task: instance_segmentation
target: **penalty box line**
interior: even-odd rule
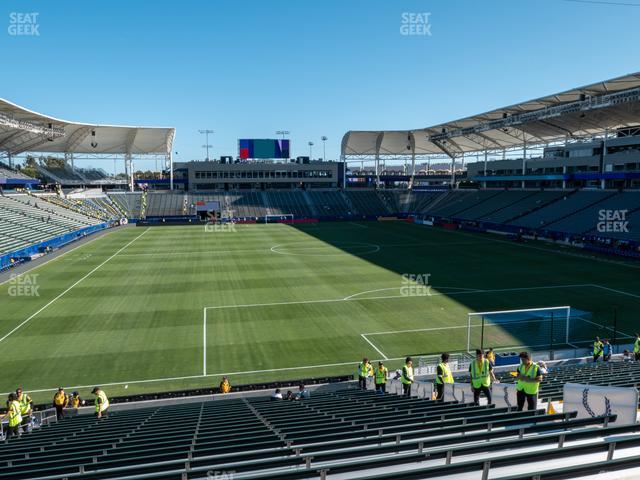
[[[202,327],[203,341],[203,350],[202,375],[207,376],[207,334],[208,310],[217,310],[241,308],[257,308],[271,306],[300,305],[307,304],[333,303],[346,302],[355,302],[369,300],[399,299],[402,298],[416,298],[416,296],[400,295],[389,295],[359,298],[355,298],[358,293],[341,298],[333,299],[309,300],[278,302],[246,304],[230,305],[208,306],[203,307],[203,323]],[[442,293],[439,292],[425,297],[442,295],[453,296],[469,294],[500,292],[523,291],[546,289],[567,288],[595,287],[591,284],[570,284],[568,285],[560,285],[498,289],[479,289],[475,290],[471,289],[458,292]],[[386,360],[391,360],[386,354],[367,337],[381,332],[372,334],[370,333],[360,334],[361,338],[373,348]],[[435,330],[440,329],[447,329],[455,327],[434,327]],[[454,328],[467,328],[466,325]],[[373,291],[366,291],[359,294],[369,293]],[[424,331],[424,329],[418,329],[414,331]]]

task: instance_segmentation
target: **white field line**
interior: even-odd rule
[[[207,376],[207,310],[205,307],[204,311],[203,328],[203,376]]]
[[[120,255],[120,257],[155,256],[194,255],[203,254],[223,254],[246,253],[261,253],[270,252],[272,248],[277,248],[283,244],[268,248],[256,249],[243,249],[221,250],[210,249],[206,250],[186,251],[151,252],[137,253],[128,253]],[[430,242],[422,242],[418,243],[379,244],[374,246],[384,248],[395,248],[429,246],[436,247],[440,246],[436,243]],[[449,242],[446,246],[475,246],[483,242]],[[326,249],[334,246],[329,243],[325,245],[308,247],[304,248],[310,250],[319,249]],[[303,240],[290,243],[307,243]],[[363,248],[356,245],[354,245],[349,248]],[[375,244],[367,244],[373,246]],[[348,255],[348,252],[343,253]],[[360,242],[353,242],[354,244]]]
[[[348,297],[333,299],[307,300],[282,302],[261,303],[249,304],[209,306],[204,307],[205,310],[210,309],[250,308],[256,307],[303,304],[328,303],[357,301],[390,299],[399,298],[410,298],[423,297],[428,298],[428,296],[391,295],[359,298],[350,298],[354,295]],[[591,287],[594,285],[588,284],[571,284],[567,285],[555,285],[549,286],[527,287],[499,289],[481,289],[447,293],[433,293],[429,296],[441,296],[444,295],[449,296],[470,294],[517,291],[524,291],[561,288],[576,288]]]
[[[369,227],[365,225],[354,222],[348,222],[348,223],[357,227],[364,228],[364,229],[368,229]]]
[[[38,264],[29,269],[22,272],[16,275],[12,278],[0,282],[0,286],[13,280],[13,279],[29,273],[34,270],[40,268],[49,263],[53,261],[57,260],[74,251],[78,249],[86,246],[99,239],[104,237],[106,235],[119,231],[119,229],[114,229],[110,231],[98,236],[89,239],[81,244],[58,255],[53,257],[48,260]]]
[[[30,316],[9,332],[0,338],[0,342],[3,341],[46,309],[87,278],[99,269],[116,256],[122,251],[149,231],[149,227],[146,230],[122,247],[112,255],[66,289]]]
[[[388,360],[388,357],[372,342],[367,338],[365,334],[361,334],[361,337],[372,347],[382,356],[384,360]]]
[[[449,287],[441,286],[437,287],[429,285],[423,285],[416,283],[414,284],[409,284],[396,287],[383,288],[361,292],[343,298],[344,301],[350,300],[358,296],[363,295],[369,293],[373,293],[383,291],[398,290],[404,287],[424,286],[438,290],[449,289],[465,291],[478,291],[475,289],[456,287]],[[442,291],[434,295],[443,295]],[[435,294],[425,295],[426,296],[432,296]]]
[[[591,286],[595,287],[623,295],[629,296],[640,299],[640,295],[635,294],[615,289],[607,287],[600,285],[594,284]]]

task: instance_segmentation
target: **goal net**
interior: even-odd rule
[[[485,350],[489,348],[527,347],[560,348],[574,347],[591,343],[596,335],[603,336],[608,335],[604,328],[592,320],[591,313],[573,308],[569,306],[482,312],[473,312],[468,314],[467,342],[467,351],[470,352],[478,348]]]
[[[274,215],[265,215],[265,223],[283,223],[292,222],[294,218],[294,214],[276,214]]]

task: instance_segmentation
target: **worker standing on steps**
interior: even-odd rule
[[[479,399],[482,392],[487,399],[488,404],[492,404],[491,386],[492,380],[495,384],[498,382],[494,374],[492,365],[484,356],[482,349],[476,349],[476,359],[472,361],[469,367],[470,377],[471,375],[472,390],[474,397],[474,404],[479,406]]]
[[[95,395],[95,413],[98,418],[107,417],[107,411],[110,405],[109,400],[103,390],[99,387],[94,387],[91,394]]]
[[[378,366],[375,370],[374,375],[376,392],[382,394],[386,392],[386,383],[388,376],[388,370],[386,366],[384,366],[383,362],[379,360]]]
[[[28,394],[23,392],[22,388],[19,387],[16,391],[16,399],[20,405],[21,415],[22,419],[21,421],[22,429],[23,433],[27,433],[30,429],[31,425],[32,405],[32,400]]]
[[[357,369],[358,377],[358,385],[360,389],[366,390],[366,382],[367,378],[373,376],[374,372],[373,373],[373,368],[369,361],[369,359],[365,357],[362,361],[358,366],[358,371]]]
[[[10,393],[8,397],[7,406],[7,413],[2,417],[0,417],[0,420],[5,417],[8,417],[8,426],[6,435],[5,439],[8,440],[10,437],[15,436],[20,437],[20,426],[22,421],[20,405],[18,401],[15,393]]]
[[[403,390],[403,395],[409,397],[411,396],[411,387],[414,382],[413,364],[411,357],[407,357],[405,361],[405,365],[402,369],[401,377],[400,379],[402,384]]]
[[[445,352],[441,356],[441,361],[437,366],[435,383],[436,385],[436,401],[444,401],[444,385],[448,383],[453,385],[454,381],[448,362],[449,360],[449,354]]]
[[[532,361],[529,352],[521,352],[520,355],[521,362],[518,368],[517,385],[517,401],[518,411],[522,411],[526,400],[528,410],[535,410],[537,407],[537,400],[540,382],[544,379],[540,373],[538,365]]]

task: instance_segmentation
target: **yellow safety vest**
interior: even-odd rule
[[[61,393],[56,393],[54,396],[54,404],[57,406],[66,406],[67,401],[67,397],[65,394]]]
[[[413,367],[412,367],[405,365],[402,370],[401,381],[404,384],[409,384],[413,383]]]
[[[528,395],[537,395],[539,388],[540,382],[531,383],[518,380],[517,385],[517,391],[524,391]],[[532,362],[527,370],[524,364],[520,364],[518,368],[518,373],[523,376],[527,376],[531,378],[536,378],[539,374],[538,364]]]
[[[109,406],[109,402],[107,397],[105,393],[101,390],[96,393],[98,394],[97,395],[95,401],[95,409],[96,413],[105,411]]]
[[[603,346],[603,342],[599,341],[598,342],[594,342],[593,347],[593,355],[600,355],[602,352]]]
[[[9,427],[15,427],[21,424],[22,420],[21,412],[21,408],[18,401],[13,401],[9,403],[8,409],[9,423]]]
[[[27,394],[23,392],[20,399],[18,401],[20,405],[21,415],[25,415],[29,412],[30,408],[31,399]]]
[[[472,384],[474,388],[486,387],[490,387],[490,371],[489,369],[490,365],[489,360],[483,359],[482,363],[482,367],[479,371],[477,359],[471,363],[471,376]]]
[[[436,384],[450,383],[454,383],[453,377],[450,369],[447,363],[440,363],[439,362],[438,367],[440,367],[442,371],[442,380],[440,380],[440,375],[439,377],[436,373]]]
[[[80,397],[72,397],[71,400],[71,404],[72,408],[79,408],[80,404]]]
[[[634,343],[634,347],[633,348],[634,353],[640,353],[640,339],[636,339]]]
[[[360,363],[359,366],[359,376],[364,377],[370,376],[370,373],[372,370],[371,364],[367,363]]]
[[[380,368],[376,368],[375,371],[375,383],[378,384],[385,384],[388,374],[388,369],[385,367]]]

